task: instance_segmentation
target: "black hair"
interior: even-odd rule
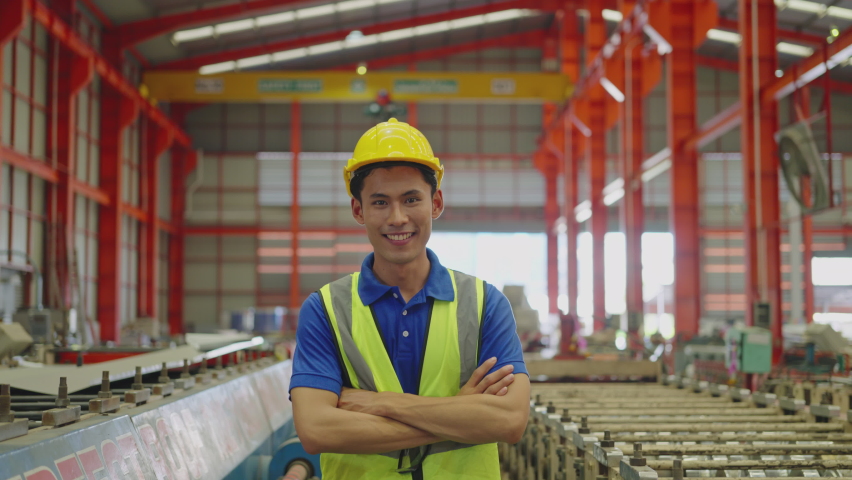
[[[356,170],[353,174],[350,181],[350,189],[354,198],[361,202],[361,193],[363,189],[365,180],[375,169],[379,168],[388,169],[400,166],[416,168],[421,173],[424,180],[431,188],[431,194],[434,195],[437,190],[437,179],[436,172],[427,166],[418,163],[406,161],[388,161],[369,164]]]

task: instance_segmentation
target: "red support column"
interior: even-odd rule
[[[299,244],[300,222],[299,177],[299,158],[301,151],[301,105],[297,100],[291,104],[291,136],[292,168],[291,173],[292,181],[291,228],[292,237],[291,244],[292,251],[291,264],[290,289],[290,310],[291,328],[296,329],[298,318],[297,314],[301,305],[301,298],[299,275]]]
[[[576,221],[574,210],[578,203],[578,177],[579,165],[582,160],[581,153],[585,148],[580,144],[583,140],[578,130],[570,123],[570,119],[566,119],[566,130],[565,138],[567,145],[565,149],[567,162],[565,170],[565,195],[566,199],[564,213],[566,225],[567,263],[567,281],[568,311],[574,318],[578,318],[577,306],[578,302],[578,239],[579,227]]]
[[[780,362],[783,346],[782,330],[780,252],[780,210],[778,176],[778,162],[774,135],[777,130],[777,103],[776,99],[760,98],[764,86],[775,80],[777,31],[776,20],[776,8],[772,0],[739,0],[739,23],[742,42],[739,55],[740,99],[742,110],[741,138],[745,212],[744,225],[746,272],[746,324],[754,324],[753,308],[758,302],[769,304],[770,320],[769,325],[773,340],[773,364]]]
[[[564,157],[563,180],[564,202],[562,215],[565,220],[566,232],[566,267],[568,306],[568,313],[574,319],[578,318],[577,308],[578,296],[578,251],[577,237],[579,230],[574,212],[578,202],[578,174],[583,148],[581,135],[568,116],[563,116],[563,148]],[[578,30],[578,23],[575,11],[568,6],[561,11],[560,28],[560,38],[561,72],[575,82],[580,80],[580,54],[582,43]],[[573,109],[569,115],[574,115],[577,109]]]
[[[139,105],[132,100],[105,84],[102,89],[101,112],[101,149],[100,178],[101,188],[109,195],[110,203],[101,207],[98,241],[98,315],[101,341],[119,342],[121,315],[120,309],[121,287],[121,242],[122,154],[123,132],[139,115]]]
[[[622,105],[622,138],[623,148],[622,177],[624,181],[624,194],[621,211],[626,245],[626,304],[628,319],[628,332],[643,335],[641,328],[644,309],[642,271],[642,250],[641,241],[644,228],[644,210],[642,172],[642,163],[644,159],[644,141],[643,102],[642,87],[643,79],[642,58],[642,45],[626,49],[625,64],[625,101]]]
[[[802,242],[803,250],[802,254],[803,280],[804,297],[803,314],[807,324],[812,323],[815,310],[814,288],[812,274],[813,242],[814,229],[813,228],[813,215],[801,214],[802,228]],[[803,115],[808,118],[811,114],[811,93],[810,86],[804,86],[793,98],[799,102],[799,107]],[[802,189],[802,198],[809,202],[810,196],[810,182],[803,178],[801,185]],[[796,288],[795,284],[792,288]]]
[[[26,20],[29,9],[27,4],[28,0],[4,0],[0,6],[0,12],[3,12],[0,16],[0,47],[15,38],[22,29]]]
[[[666,71],[667,91],[667,118],[669,146],[672,152],[670,219],[670,227],[674,234],[675,273],[674,278],[674,311],[676,335],[679,341],[685,341],[697,334],[701,309],[700,299],[699,222],[699,181],[696,149],[683,143],[697,130],[696,111],[696,74],[697,56],[694,45],[695,5],[693,0],[670,0],[670,19],[672,46]]]
[[[141,315],[153,318],[158,318],[158,291],[159,277],[158,273],[159,257],[159,194],[160,156],[171,147],[173,139],[170,131],[149,123],[146,133],[147,156],[144,160],[145,182],[142,189],[143,202],[147,215],[147,221],[144,226],[143,258],[145,263],[138,270],[145,273],[144,282],[140,281],[142,294],[139,300],[139,310]]]
[[[418,103],[414,102],[408,102],[407,107],[407,121],[413,128],[418,128],[419,119],[418,116]],[[408,71],[412,72],[416,71],[416,63],[411,63],[408,67]]]
[[[51,114],[56,120],[54,134],[48,137],[48,148],[55,156],[58,181],[54,187],[48,190],[49,205],[56,205],[56,210],[48,209],[50,220],[50,243],[54,248],[48,250],[49,261],[55,266],[59,285],[50,285],[51,289],[56,288],[58,292],[49,292],[50,298],[59,298],[63,304],[54,306],[61,308],[67,308],[72,306],[73,295],[70,283],[72,255],[76,249],[74,232],[75,226],[74,214],[76,209],[74,182],[76,173],[77,111],[75,107],[77,94],[93,79],[94,67],[91,61],[60,46],[50,54],[57,56],[57,70],[50,73],[57,78],[55,93],[51,103]],[[65,5],[64,12],[66,16],[73,17],[74,13],[73,2],[58,2]]]
[[[589,123],[588,127],[592,131],[587,159],[590,185],[589,191],[592,216],[590,220],[593,246],[593,306],[594,330],[598,331],[604,329],[606,320],[604,240],[608,225],[608,210],[603,201],[603,191],[606,181],[606,93],[599,84],[590,88]],[[606,30],[601,7],[591,6],[587,24],[588,59],[594,59],[606,40]]]
[[[184,259],[186,231],[184,217],[185,212],[186,192],[185,188],[187,171],[187,165],[196,163],[188,161],[188,157],[193,157],[197,154],[178,148],[173,148],[171,171],[171,221],[177,231],[170,236],[169,253],[169,326],[170,335],[175,336],[185,333],[184,322],[184,277],[185,263]]]

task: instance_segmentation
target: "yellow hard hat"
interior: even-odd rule
[[[438,187],[440,190],[444,169],[438,158],[434,154],[428,141],[420,131],[407,123],[400,122],[394,117],[385,122],[380,123],[366,132],[357,143],[352,157],[344,168],[343,174],[348,194],[352,196],[350,182],[353,174],[357,169],[370,164],[391,161],[403,161],[421,164],[435,170]]]

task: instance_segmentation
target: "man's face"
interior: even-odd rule
[[[367,233],[376,255],[393,264],[402,265],[412,262],[423,253],[431,234],[432,220],[438,218],[443,210],[442,191],[437,191],[435,195],[431,195],[431,187],[416,168],[404,166],[397,166],[388,169],[378,168],[372,171],[365,179],[360,202],[353,198],[351,203],[353,216],[359,223],[366,226]]]

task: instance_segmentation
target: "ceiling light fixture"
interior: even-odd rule
[[[602,13],[604,19],[608,21],[617,22],[621,22],[623,19],[623,14],[619,11],[607,9],[604,9]]]
[[[810,13],[821,16],[826,16],[848,20],[852,20],[852,9],[834,6],[829,6],[816,2],[804,0],[775,0],[775,5],[780,9],[787,9]]]
[[[308,56],[361,47],[367,45],[405,39],[458,29],[522,18],[538,14],[536,10],[520,9],[513,9],[504,11],[419,26],[370,35],[354,35],[355,39],[350,39],[355,32],[350,33],[345,40],[316,45],[264,55],[204,66],[199,69],[200,74],[210,74],[221,73],[251,66],[256,66],[302,58]],[[376,0],[382,3],[388,3],[400,0]]]
[[[336,13],[371,8],[376,6],[411,0],[348,0],[345,1],[256,17],[176,32],[172,36],[172,42],[176,44],[199,40],[206,38],[280,24],[301,20],[331,15]]]

